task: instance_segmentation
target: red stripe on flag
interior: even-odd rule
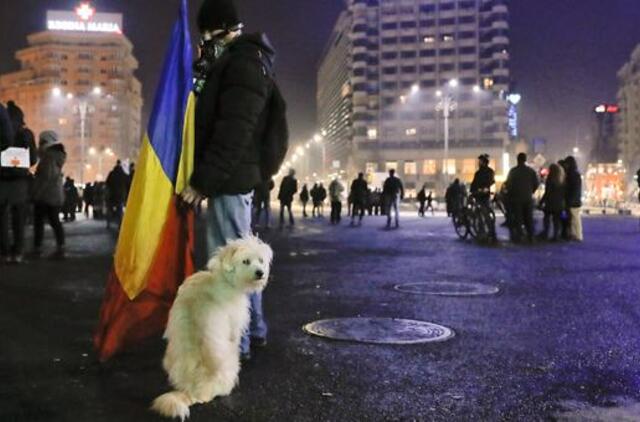
[[[175,195],[171,201],[168,215],[154,260],[149,272],[147,288],[131,301],[124,291],[113,268],[108,280],[100,313],[100,321],[94,337],[94,345],[100,360],[104,362],[116,354],[146,339],[162,334],[166,326],[169,311],[182,282],[195,271],[193,259],[194,241],[194,212],[177,210]]]

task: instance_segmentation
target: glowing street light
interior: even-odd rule
[[[54,87],[52,91],[53,96],[56,97],[60,97],[62,95],[62,91],[61,88],[58,87]]]
[[[473,92],[477,94],[482,92],[480,91],[482,91],[479,85],[474,85],[473,88]]]
[[[459,81],[457,79],[453,79],[449,81],[449,86],[452,88],[457,88],[459,85]]]
[[[93,94],[96,95],[101,95],[102,93],[102,88],[98,86],[97,86],[93,88]]]
[[[418,84],[413,84],[411,88],[411,94],[415,94],[419,92],[420,88]]]
[[[437,90],[435,94],[438,98],[442,97],[443,93],[441,90]]]
[[[97,154],[97,151],[95,147],[90,147],[88,151],[89,155],[94,156]]]
[[[74,97],[75,96],[71,93],[68,93],[66,96],[66,97],[68,100],[72,100]]]

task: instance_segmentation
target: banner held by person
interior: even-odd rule
[[[101,309],[99,325],[94,337],[94,344],[100,361],[105,361],[119,352],[148,338],[163,333],[169,311],[181,282],[194,272],[193,253],[193,211],[180,208],[177,195],[187,186],[193,169],[195,105],[195,97],[192,92],[192,67],[193,57],[188,20],[187,0],[181,0],[180,16],[174,27],[146,136],[144,138],[115,253],[113,268],[108,279]]]

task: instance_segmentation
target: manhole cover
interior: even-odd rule
[[[302,329],[307,333],[316,336],[338,340],[377,344],[414,344],[445,341],[450,339],[455,335],[452,329],[428,322],[412,320],[387,318],[340,318],[321,320],[307,324]]]
[[[435,282],[426,282],[402,284],[395,285],[394,289],[401,292],[406,293],[425,295],[456,296],[468,296],[491,295],[499,293],[499,288],[495,286],[487,285],[476,283],[448,282],[440,281]]]

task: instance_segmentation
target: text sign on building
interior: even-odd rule
[[[116,33],[121,34],[123,22],[122,14],[108,13],[96,13],[95,9],[85,2],[73,11],[47,11],[47,29],[53,31],[97,32],[100,33]]]

